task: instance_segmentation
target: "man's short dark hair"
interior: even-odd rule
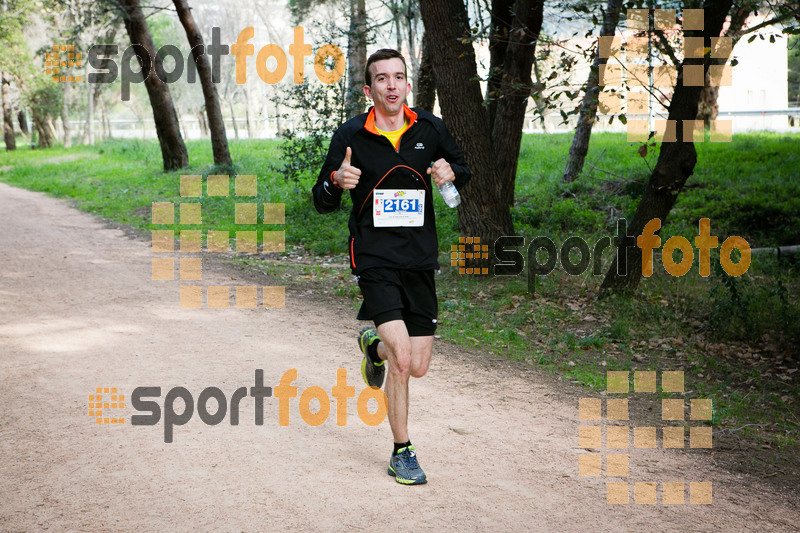
[[[404,73],[407,78],[407,69],[404,57],[400,52],[394,49],[380,49],[372,54],[367,60],[365,74],[365,81],[366,85],[371,87],[372,81],[372,76],[370,70],[370,66],[375,62],[395,58],[399,58],[403,62],[404,68]]]

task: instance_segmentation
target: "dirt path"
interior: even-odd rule
[[[487,364],[438,342],[428,377],[412,382],[411,434],[430,482],[420,487],[402,487],[385,474],[391,440],[388,422],[372,428],[359,421],[354,398],[348,402],[347,426],[337,426],[335,404],[326,423],[313,428],[301,421],[297,398],[291,399],[290,426],[279,426],[277,398],[265,399],[263,426],[254,425],[254,399],[241,400],[240,425],[205,425],[196,413],[186,426],[176,427],[174,443],[165,444],[163,421],[155,426],[130,426],[131,406],[113,412],[126,417],[125,425],[96,425],[87,412],[87,397],[99,386],[116,387],[128,396],[138,386],[161,386],[160,406],[171,387],[184,386],[197,398],[204,387],[217,386],[229,397],[237,387],[253,387],[255,369],[263,369],[265,384],[274,387],[287,369],[297,368],[299,391],[316,384],[331,393],[338,367],[347,369],[349,385],[362,392],[355,336],[360,326],[350,310],[312,300],[308,294],[288,293],[286,309],[179,309],[177,281],[151,281],[151,247],[57,200],[0,184],[0,251],[0,530],[104,531],[113,530],[158,531],[362,530],[557,531],[790,531],[800,522],[800,514],[785,498],[749,478],[730,474],[715,466],[711,454],[631,449],[629,481],[713,481],[712,505],[633,505],[607,505],[604,477],[578,477],[578,401],[565,398],[550,379],[504,365]],[[203,284],[232,284],[230,271],[213,265],[204,275]]]

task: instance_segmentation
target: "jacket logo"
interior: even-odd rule
[[[420,150],[424,149],[424,144],[420,142],[419,142],[415,144],[415,149]]]

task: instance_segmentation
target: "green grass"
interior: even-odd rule
[[[603,275],[570,276],[561,270],[537,278],[535,294],[528,293],[526,275],[505,278],[460,276],[448,267],[450,245],[458,239],[456,212],[435,197],[443,274],[437,277],[440,299],[440,335],[455,342],[475,347],[551,371],[598,391],[605,388],[605,370],[683,370],[694,397],[712,397],[715,406],[714,425],[733,428],[755,423],[741,432],[782,446],[796,446],[800,429],[796,413],[800,392],[797,354],[800,350],[800,280],[798,262],[754,255],[749,272],[733,279],[714,267],[709,278],[699,277],[697,259],[687,276],[672,278],[657,265],[655,276],[645,279],[634,297],[613,296],[599,300],[596,293]],[[679,234],[693,241],[699,218],[711,218],[711,233],[721,238],[740,234],[754,246],[800,244],[800,135],[761,134],[735,135],[732,143],[698,143],[698,163],[662,232],[662,241]],[[631,217],[658,154],[652,148],[644,159],[620,134],[594,134],[586,171],[574,184],[560,183],[571,134],[523,136],[513,217],[517,231],[528,242],[536,236],[547,236],[559,245],[570,235],[580,235],[592,244],[600,237],[614,235],[616,218]],[[216,174],[207,141],[187,142],[192,166],[177,173],[163,173],[158,143],[120,140],[95,146],[0,153],[0,181],[72,200],[81,209],[146,231],[163,227],[150,224],[151,202],[200,201],[179,197],[179,174]],[[315,258],[312,265],[294,266],[247,257],[239,260],[290,280],[289,285],[319,287],[356,305],[360,294],[347,269],[326,264],[345,264],[349,199],[338,212],[320,217],[310,201],[310,182],[297,183],[283,178],[277,141],[237,141],[230,144],[236,174],[256,174],[259,180],[258,197],[237,200],[262,203],[286,203],[286,221],[285,228],[287,252]],[[243,230],[233,220],[235,197],[202,199],[202,226],[173,226],[177,229]],[[614,251],[603,254],[603,274]],[[712,256],[711,265],[719,263],[718,254]]]
[[[10,184],[74,200],[78,208],[144,230],[166,228],[150,224],[151,202],[198,202],[200,198],[181,198],[179,194],[180,175],[227,173],[214,167],[208,144],[201,141],[187,142],[192,165],[178,172],[162,172],[158,143],[135,140],[119,140],[92,147],[78,147],[68,150],[57,148],[42,151],[25,149],[0,155],[0,167],[14,167],[0,174],[0,179]],[[259,176],[258,197],[203,197],[202,202],[202,222],[201,226],[175,225],[175,230],[186,229],[245,230],[254,228],[234,224],[234,202],[286,203],[286,239],[288,244],[306,246],[318,254],[345,253],[347,212],[343,210],[328,217],[317,216],[310,199],[310,189],[282,179],[276,162],[279,158],[278,142],[273,141],[230,143],[236,174],[253,174]],[[231,179],[231,195],[234,190]],[[176,223],[179,213],[176,207]]]
[[[731,235],[742,235],[753,247],[800,244],[800,136],[770,133],[735,135],[731,143],[697,143],[698,162],[661,234],[667,237],[697,230],[699,218],[710,218],[712,233],[724,238]],[[517,205],[513,214],[518,231],[524,232],[540,228],[598,231],[614,229],[607,223],[610,207],[630,219],[658,156],[658,148],[650,149],[644,159],[637,152],[638,144],[627,143],[620,134],[600,133],[592,136],[583,176],[571,185],[561,184],[566,148],[571,140],[571,134],[529,135],[523,138],[516,190]]]

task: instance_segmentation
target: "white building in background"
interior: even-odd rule
[[[797,109],[788,110],[788,40],[779,26],[772,26],[742,37],[734,48],[731,57],[737,59],[738,64],[731,68],[730,85],[720,87],[718,99],[719,121],[731,121],[732,132],[757,131],[797,131],[800,126],[800,116],[795,116],[791,125],[788,113],[797,111]],[[546,116],[547,132],[569,132],[574,130],[577,120],[576,116],[570,116],[568,123],[564,124],[558,111],[547,111]],[[575,90],[580,90],[588,75],[589,61],[579,57],[578,64],[564,80]],[[609,124],[610,115],[601,115],[601,119],[594,125],[594,131],[606,131],[623,132],[628,128],[617,120]],[[530,102],[525,127],[526,133],[539,133],[543,131],[540,121],[534,120],[534,104]],[[653,119],[667,119],[668,110],[657,102],[651,101]],[[576,48],[576,44],[583,46],[592,46],[592,39],[570,38],[568,48]],[[623,24],[616,32],[626,44],[633,35]],[[628,120],[642,119],[644,115],[635,115],[624,105],[623,110]],[[765,16],[748,19],[748,26],[752,27],[765,21]],[[654,64],[670,64],[669,59],[657,55]],[[563,102],[563,108],[568,111],[580,102],[576,100],[570,103]],[[627,64],[627,55],[624,51],[621,60]],[[664,89],[664,93],[671,97],[672,89]],[[680,60],[683,56],[683,50],[676,50]],[[751,34],[756,36],[752,43],[747,42]],[[775,35],[774,42],[770,42],[770,35]],[[633,60],[644,64],[645,60]]]
[[[732,68],[732,85],[720,87],[718,99],[720,120],[732,120],[733,132],[764,130],[785,131],[789,129],[789,121],[786,114],[762,114],[762,112],[784,110],[788,109],[788,40],[786,35],[782,35],[779,27],[774,26],[758,31],[764,38],[757,37],[748,44],[748,36],[743,37],[733,49],[732,58],[738,59],[738,64]],[[770,35],[775,35],[775,42],[770,42]],[[743,112],[752,112],[748,114],[738,114]]]

